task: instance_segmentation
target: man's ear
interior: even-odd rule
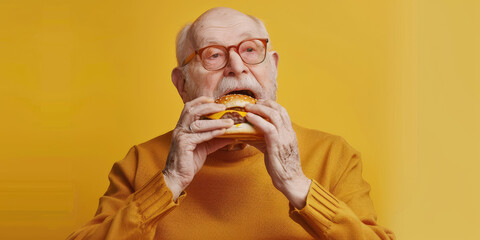
[[[187,95],[184,88],[185,84],[185,78],[183,74],[182,70],[177,67],[173,69],[172,72],[171,76],[172,82],[175,86],[178,92],[184,103],[186,103],[187,99],[186,97]]]
[[[275,79],[277,79],[277,71],[278,73],[277,69],[278,69],[279,56],[277,52],[274,51],[270,54],[272,54],[271,61],[272,59],[272,63],[274,66],[274,68],[272,68],[274,72],[275,76]]]
[[[273,63],[275,64],[275,68],[278,68],[279,56],[277,52],[273,51],[272,56]]]

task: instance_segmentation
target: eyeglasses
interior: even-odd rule
[[[188,56],[182,64],[182,67],[186,65],[194,59],[195,55],[199,56],[203,66],[207,70],[212,71],[219,70],[223,68],[227,65],[229,58],[229,53],[231,48],[234,48],[235,51],[240,57],[244,63],[252,65],[259,64],[265,60],[267,47],[268,39],[250,39],[240,42],[237,46],[234,45],[226,47],[221,45],[213,45],[202,48],[197,50]]]

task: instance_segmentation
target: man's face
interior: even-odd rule
[[[198,55],[187,65],[184,74],[186,78],[185,83],[186,101],[192,100],[200,96],[208,96],[216,99],[233,91],[250,90],[256,99],[268,99],[275,100],[277,87],[276,80],[278,57],[277,53],[272,51],[267,51],[267,55],[264,61],[255,65],[251,65],[244,63],[238,54],[232,47],[229,52],[228,62],[223,69],[213,71],[205,70]],[[262,30],[259,24],[249,17],[239,13],[227,14],[214,12],[200,18],[192,27],[193,32],[191,40],[194,48],[197,49],[212,45],[222,45],[226,47],[236,45],[243,40],[255,38],[268,38],[266,31]]]

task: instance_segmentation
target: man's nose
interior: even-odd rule
[[[228,62],[224,70],[224,75],[227,76],[239,76],[244,73],[248,73],[249,70],[243,61],[240,56],[234,48],[230,48],[229,51],[229,57]]]

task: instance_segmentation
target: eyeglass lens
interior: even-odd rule
[[[240,44],[237,50],[239,55],[245,63],[250,64],[257,64],[263,61],[265,57],[265,46],[262,41],[258,40],[249,40],[251,41],[246,41]],[[221,46],[213,46],[211,47],[207,47],[202,53],[201,59],[204,67],[208,70],[217,70],[223,68],[226,64],[228,60],[228,53],[226,48]]]

